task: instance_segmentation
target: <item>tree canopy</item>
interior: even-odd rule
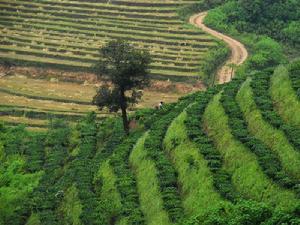
[[[138,102],[142,95],[141,89],[142,89],[148,85],[150,80],[149,75],[149,65],[151,61],[150,53],[135,48],[128,42],[121,40],[112,40],[105,45],[104,47],[100,49],[100,59],[95,67],[95,71],[98,76],[105,79],[107,82],[99,88],[93,99],[93,104],[97,105],[100,110],[107,108],[112,112],[116,112],[121,109],[123,121],[124,129],[127,134],[129,130],[126,110],[129,104],[134,104]]]

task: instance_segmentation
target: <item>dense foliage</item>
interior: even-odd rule
[[[169,215],[170,220],[173,222],[178,222],[182,220],[183,214],[183,210],[180,197],[178,184],[177,183],[177,173],[174,167],[168,158],[164,153],[162,148],[162,144],[164,136],[168,127],[174,118],[180,114],[185,107],[187,107],[190,102],[190,100],[194,96],[189,96],[184,100],[183,100],[176,105],[171,105],[168,107],[172,107],[169,113],[162,117],[156,122],[152,125],[148,136],[145,141],[144,147],[147,152],[148,157],[154,162],[158,170],[158,180],[165,210],[166,210]]]
[[[202,78],[206,85],[209,86],[214,85],[215,83],[216,78],[215,74],[216,74],[218,68],[223,65],[224,61],[228,58],[230,52],[228,48],[223,44],[219,42],[219,45],[214,48],[209,52],[205,55],[205,58],[203,63],[200,67],[200,71],[203,73]]]
[[[271,73],[273,73],[273,69],[272,71],[263,71],[259,73],[254,74],[253,79],[251,86],[254,91],[254,98],[257,106],[261,109],[263,117],[268,121],[275,127],[284,131],[288,139],[293,146],[296,150],[300,151],[300,138],[299,140],[300,133],[300,129],[285,123],[283,120],[274,109],[272,100],[270,96],[268,91],[269,89]]]
[[[223,162],[222,156],[215,148],[211,140],[207,136],[201,127],[202,117],[205,109],[208,103],[212,99],[213,95],[217,93],[218,89],[216,88],[208,91],[197,99],[197,103],[193,105],[187,109],[188,118],[186,122],[186,125],[189,138],[196,144],[200,152],[208,162],[208,166],[213,174],[215,189],[220,193],[222,197],[231,201],[234,201],[237,195],[231,183],[231,176],[222,168]]]
[[[149,70],[149,65],[151,60],[149,52],[140,50],[133,47],[130,43],[120,40],[112,41],[100,49],[100,53],[101,57],[99,63],[95,65],[95,69],[98,76],[104,77],[109,80],[110,84],[105,84],[100,87],[93,99],[93,103],[101,110],[106,107],[112,112],[116,112],[121,108],[123,121],[124,129],[127,134],[129,133],[129,125],[126,111],[129,104],[136,104],[141,98],[142,94],[141,89],[145,88],[150,83]]]
[[[249,132],[242,112],[238,104],[235,99],[235,97],[240,87],[244,80],[244,77],[239,79],[235,79],[224,88],[224,92],[221,99],[222,104],[226,113],[226,114],[230,115],[229,120],[229,125],[235,138],[242,142],[246,146],[255,154],[260,165],[265,174],[276,182],[280,185],[284,187],[293,189],[297,194],[300,197],[299,181],[293,177],[286,174],[284,169],[278,156],[261,141],[253,136]]]
[[[300,60],[297,60],[293,62],[289,65],[289,74],[291,81],[293,87],[298,97],[299,100],[300,98],[300,83],[299,79],[300,73]]]
[[[295,46],[299,46],[300,42],[299,35],[299,26],[300,18],[299,14],[300,8],[300,3],[296,0],[290,0],[286,1],[280,0],[259,0],[255,1],[241,0],[236,0],[234,1],[228,1],[223,5],[212,11],[209,24],[213,24],[223,30],[236,30],[240,32],[246,32],[267,35],[275,39],[289,44]]]
[[[109,118],[98,120],[95,113],[91,113],[72,126],[63,120],[51,120],[45,132],[34,132],[26,130],[24,126],[10,127],[0,123],[0,225],[69,225],[104,225],[108,224],[127,225],[157,224],[164,225],[174,224],[179,225],[255,225],[300,224],[300,200],[299,165],[300,133],[298,125],[278,110],[277,103],[273,96],[272,83],[274,68],[286,62],[281,46],[271,38],[259,36],[246,36],[254,38],[247,42],[253,52],[245,65],[236,72],[237,77],[227,84],[213,87],[205,91],[192,94],[182,98],[176,103],[166,104],[160,109],[143,109],[129,115],[136,121],[136,125],[128,135],[123,131],[121,118]],[[298,11],[298,1],[289,0],[285,1],[245,1],[202,0],[195,9],[206,9],[227,2],[221,7],[212,12],[207,21],[225,30],[254,32],[268,34],[279,40],[284,40],[286,29],[292,36],[297,30],[297,14],[283,15],[293,6]],[[299,77],[300,69],[299,60],[286,65],[286,80],[290,88],[286,95],[294,94],[293,102],[299,102]],[[202,68],[208,77],[219,62],[228,52],[221,48],[207,55],[206,65]],[[120,75],[124,70],[127,75],[132,72],[121,59],[122,65],[114,67],[106,63],[109,73]],[[137,54],[132,58],[126,58],[126,62],[134,60],[134,72],[145,72],[138,62],[142,55]],[[125,85],[124,89],[134,86],[135,80],[117,77],[117,81]],[[119,57],[121,53],[127,56],[126,48],[117,54],[113,48],[104,50],[111,56]],[[112,91],[108,100],[114,109],[118,93]],[[207,206],[207,210],[190,210],[196,207],[214,202],[211,206]],[[286,39],[297,46],[297,37]],[[192,12],[193,8],[185,8],[182,15]],[[148,215],[156,215],[159,220],[149,220]],[[210,178],[202,182],[201,178],[203,174]],[[201,204],[186,204],[202,200]],[[274,34],[274,28],[279,29],[279,34]],[[150,189],[141,190],[142,184]],[[277,19],[270,23],[275,14]],[[278,137],[285,139],[284,144]],[[141,148],[140,152],[136,152],[136,148]],[[203,169],[202,173],[193,174]],[[253,25],[257,23],[257,31]],[[207,196],[213,192],[215,196]]]

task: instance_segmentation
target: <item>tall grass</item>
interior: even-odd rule
[[[207,131],[208,135],[212,138],[217,148],[224,157],[224,167],[228,172],[232,174],[232,181],[238,191],[244,198],[264,202],[274,207],[289,210],[293,209],[299,201],[296,198],[295,194],[290,191],[281,189],[270,181],[262,171],[254,154],[249,151],[241,142],[235,140],[228,125],[228,118],[219,102],[221,94],[215,96],[206,109],[204,116],[204,127]]]
[[[60,207],[59,206],[59,210],[63,216],[63,223],[67,224],[80,225],[82,224],[82,221],[80,219],[80,214],[81,216],[83,206],[82,205],[78,195],[78,191],[75,185],[74,184],[69,188],[68,188],[65,194],[64,198]]]
[[[110,165],[108,160],[106,160],[100,167],[94,178],[94,188],[96,191],[101,203],[101,206],[102,216],[107,218],[103,218],[104,222],[106,220],[108,224],[110,220],[110,219],[120,214],[122,206],[121,202],[121,198],[120,194],[117,189],[116,184],[116,177],[113,171],[113,169]]]
[[[284,66],[279,66],[275,71],[271,79],[270,93],[276,109],[285,122],[292,126],[300,127],[300,103],[290,81],[288,71]]]
[[[144,143],[149,133],[147,133],[139,139],[130,155],[129,159],[132,166],[135,171],[140,201],[141,208],[145,216],[145,219],[148,225],[169,225],[170,223],[167,212],[163,208],[163,203],[161,195],[157,178],[157,170],[154,162],[147,157],[147,154],[144,148]]]
[[[278,155],[281,162],[284,170],[289,174],[295,178],[300,179],[300,153],[295,150],[290,144],[286,137],[282,131],[275,128],[265,121],[262,117],[261,112],[257,108],[253,98],[253,94],[250,85],[251,80],[249,78],[242,86],[237,96],[237,100],[244,114],[246,120],[248,124],[248,128],[251,133],[265,144]]]
[[[198,216],[202,216],[207,213],[213,208],[215,208],[226,201],[221,199],[220,195],[214,188],[212,174],[207,166],[207,162],[199,152],[195,144],[188,139],[186,128],[184,123],[187,117],[187,113],[184,111],[174,120],[168,129],[164,141],[164,146],[172,160],[178,173],[178,180],[181,186],[183,202],[183,206],[188,217]]]

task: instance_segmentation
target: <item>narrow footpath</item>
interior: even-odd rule
[[[230,37],[212,29],[204,25],[203,21],[205,17],[207,14],[207,12],[203,12],[192,16],[189,21],[192,24],[200,28],[204,31],[221,40],[222,40],[227,43],[227,44],[231,50],[231,55],[227,61],[225,63],[217,72],[217,80],[219,84],[221,84],[226,83],[230,81],[234,75],[235,71],[234,69],[234,65],[240,65],[246,60],[248,56],[248,52],[244,45],[238,41]]]

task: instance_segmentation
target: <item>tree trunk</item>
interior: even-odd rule
[[[126,100],[124,90],[120,90],[120,106],[122,113],[123,124],[124,130],[127,135],[129,134],[129,125],[127,116],[126,107],[127,103],[126,105]]]

